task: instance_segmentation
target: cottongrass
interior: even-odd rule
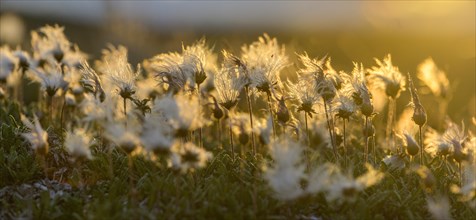
[[[256,217],[260,217],[262,205],[283,205],[290,211],[311,200],[316,206],[305,210],[328,212],[361,205],[354,203],[365,201],[370,208],[394,198],[388,194],[390,182],[395,192],[407,197],[403,191],[409,189],[427,196],[429,210],[437,218],[449,218],[443,210],[448,208],[444,200],[432,199],[437,193],[446,192],[455,207],[474,207],[474,165],[475,139],[471,130],[448,120],[446,129],[425,127],[427,116],[421,100],[429,98],[410,76],[404,77],[392,62],[390,55],[381,60],[376,59],[377,65],[367,70],[362,63],[354,63],[351,72],[339,71],[334,68],[330,57],[312,58],[305,53],[295,56],[301,64],[296,72],[292,71],[285,47],[266,34],[253,43],[243,46],[240,55],[223,50],[221,58],[204,39],[189,45],[182,45],[182,51],[159,54],[141,63],[146,69],[133,68],[129,62],[127,48],[110,46],[103,52],[103,56],[91,66],[77,45],[68,41],[61,26],[48,26],[32,33],[32,52],[2,48],[0,75],[2,79],[1,110],[11,115],[2,118],[1,143],[18,143],[4,138],[9,135],[8,128],[16,126],[15,110],[33,116],[33,122],[20,115],[27,132],[14,133],[22,136],[44,163],[45,178],[56,177],[56,172],[65,173],[57,158],[68,157],[78,173],[92,175],[83,182],[91,183],[104,178],[90,170],[103,168],[104,155],[109,165],[110,180],[120,178],[121,165],[126,157],[128,164],[129,196],[126,203],[133,208],[144,195],[139,192],[149,185],[154,187],[140,203],[155,205],[153,195],[197,195],[188,191],[180,192],[178,187],[200,189],[199,198],[209,195],[205,185],[210,185],[215,192],[230,185],[240,190],[242,186],[250,195]],[[24,76],[38,84],[48,99],[48,107],[42,99],[28,107],[12,105],[11,91],[21,88],[16,81]],[[412,105],[404,110],[396,124],[395,100],[407,89],[410,93]],[[380,99],[390,99],[387,122],[394,133],[385,133],[378,114]],[[429,76],[442,76],[433,62],[426,61],[418,74],[419,78],[428,81]],[[449,87],[442,78],[437,82],[425,82],[435,96],[442,96]],[[396,134],[400,137],[396,152],[388,151],[381,140]],[[420,158],[430,157],[426,166],[409,163],[420,152]],[[230,133],[228,137],[221,138],[221,120],[225,120]],[[66,120],[50,109],[57,109],[61,97]],[[58,119],[67,125],[67,131],[51,129]],[[422,188],[414,187],[415,181],[408,181],[414,173],[419,177]],[[177,190],[173,193],[163,184],[171,179]],[[214,117],[217,121],[217,139],[210,122]],[[371,146],[373,150],[373,165],[368,164]],[[230,151],[219,146],[230,140]],[[238,142],[241,150],[237,160],[235,148]],[[283,126],[279,133],[274,122]],[[108,184],[115,185],[117,181],[104,180]],[[403,207],[406,213],[415,207]],[[423,204],[406,197],[413,204]],[[218,174],[224,177],[214,183]],[[107,155],[101,150],[109,146]],[[414,138],[419,126],[418,141]],[[381,94],[370,92],[379,88]],[[68,154],[57,153],[64,148]],[[50,162],[45,159],[47,154],[52,158]],[[296,117],[302,110],[304,117]],[[276,199],[268,199],[268,194]],[[45,120],[48,113],[50,120]],[[259,141],[254,141],[255,134]],[[375,186],[377,190],[368,189]]]

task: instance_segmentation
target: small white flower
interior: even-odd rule
[[[24,138],[30,142],[31,146],[33,149],[41,154],[47,154],[49,149],[48,139],[48,135],[46,131],[44,131],[36,115],[34,115],[34,119],[33,123],[27,119],[24,115],[21,115],[21,119],[23,123],[26,127],[30,129],[30,133],[23,133],[21,134]]]
[[[195,90],[197,85],[199,85],[204,82],[208,75],[213,74],[216,68],[216,62],[217,58],[210,47],[207,46],[205,39],[203,39],[190,46],[182,46],[182,53],[172,52],[173,53],[160,54],[147,61],[146,69],[155,75],[160,83],[166,85],[170,91],[177,92],[186,88],[185,87],[187,84],[191,90]]]
[[[354,102],[350,96],[346,94],[342,93],[338,93],[337,98],[335,101],[337,105],[335,109],[336,113],[337,116],[342,118],[345,119],[349,119],[356,111],[356,106]]]
[[[432,59],[433,58],[428,58],[422,62],[418,67],[418,71],[417,75],[420,80],[428,87],[435,96],[444,98],[448,98],[451,94],[449,94],[450,90],[450,83],[444,71],[440,70],[436,65]]]
[[[246,81],[242,80],[244,78],[240,78],[238,74],[230,72],[226,70],[228,69],[222,68],[215,77],[214,82],[217,93],[218,94],[217,99],[218,103],[228,110],[232,109],[238,103],[241,90],[245,87]]]
[[[381,61],[376,58],[374,59],[378,66],[375,66],[368,70],[370,74],[372,81],[376,87],[385,90],[387,96],[394,99],[399,97],[401,91],[405,91],[406,82],[405,77],[400,72],[398,67],[392,65],[391,55],[389,54]]]
[[[197,169],[205,167],[206,163],[212,158],[212,154],[204,149],[198,147],[192,143],[188,142],[184,144],[180,143],[176,141],[172,149],[173,153],[170,159],[169,165],[172,165],[172,167],[180,167],[180,170],[185,173],[189,171],[193,172]]]
[[[64,144],[66,148],[70,155],[74,156],[76,158],[85,157],[83,158],[91,159],[92,157],[91,152],[89,147],[94,143],[90,134],[86,132],[86,130],[82,128],[76,128],[78,129],[71,130],[66,132],[66,136]]]
[[[451,210],[451,205],[449,202],[447,197],[440,196],[436,198],[427,197],[427,206],[428,210],[432,216],[435,220],[449,220],[454,219],[451,217],[450,208]]]
[[[256,124],[256,126],[254,126],[255,131],[254,132],[259,135],[259,139],[260,141],[263,145],[267,145],[270,143],[272,128],[272,119],[270,115],[267,119],[258,120]]]
[[[279,45],[276,38],[271,38],[269,35],[265,34],[250,45],[244,45],[242,48],[242,59],[246,64],[250,75],[252,87],[256,88],[259,91],[266,92],[268,95],[274,92],[276,86],[281,83],[279,74],[282,69],[288,65],[288,58],[285,53],[285,47]]]
[[[17,56],[16,58],[8,46],[4,46],[0,48],[0,83],[2,82],[6,82],[8,77],[14,73],[15,72],[19,62]]]
[[[86,88],[90,89],[97,98],[102,102],[106,99],[106,94],[102,86],[102,82],[101,79],[96,72],[89,65],[87,61],[83,60],[81,63],[80,72],[82,73],[82,77],[79,81],[84,84]]]
[[[94,95],[89,93],[84,93],[84,97],[79,106],[82,113],[86,116],[81,119],[86,122],[97,121],[109,121],[113,119],[117,110],[116,106],[117,100],[112,97],[107,97],[103,103],[98,99],[96,99]]]
[[[444,137],[437,132],[437,131],[430,127],[427,127],[425,135],[424,143],[425,147],[425,151],[429,153],[432,157],[451,154],[453,151],[453,145],[443,138]]]
[[[302,146],[299,144],[287,138],[284,138],[272,143],[270,147],[270,154],[274,161],[269,166],[264,168],[265,178],[275,193],[276,198],[283,200],[291,200],[303,195],[304,191],[301,186],[301,180],[305,178],[304,169],[305,171],[305,166],[302,162]]]
[[[367,117],[371,116],[374,111],[374,108],[372,100],[372,95],[368,88],[366,84],[365,76],[365,72],[364,68],[362,64],[354,63],[354,67],[352,71],[352,76],[350,80],[350,84],[346,84],[349,85],[344,90],[351,94],[354,102],[360,109],[363,115],[367,116]]]
[[[158,85],[157,81],[150,77],[149,77],[136,81],[137,89],[136,95],[139,100],[147,99],[152,99],[156,97],[158,95],[162,93],[162,91]]]
[[[316,112],[313,108],[314,105],[318,103],[320,97],[318,93],[316,93],[317,88],[315,82],[308,79],[310,78],[298,75],[298,82],[294,83],[288,80],[287,84],[291,97],[297,100],[299,104],[298,111],[303,111],[307,114],[312,117],[312,114],[315,114]]]
[[[307,194],[308,193],[315,194],[327,191],[330,186],[331,186],[332,182],[331,183],[331,178],[334,172],[335,172],[339,169],[336,166],[328,163],[321,165],[311,171],[308,178],[309,183],[306,189]]]
[[[70,50],[71,44],[64,34],[64,28],[57,25],[53,26],[48,26],[48,25],[39,29],[38,33],[37,31],[32,32],[32,36],[31,43],[35,54],[40,57],[40,59],[48,61],[53,60],[59,63],[61,63],[65,55]]]
[[[147,115],[141,133],[141,141],[143,144],[145,149],[151,152],[158,153],[163,153],[167,154],[169,153],[173,143],[173,139],[172,132],[170,128],[166,123],[165,118],[157,116],[153,116]]]
[[[129,120],[127,126],[123,123],[110,123],[106,125],[106,136],[108,139],[116,144],[116,146],[122,149],[129,154],[141,146],[141,141],[138,135],[140,128],[136,123],[132,123],[131,124]]]
[[[41,83],[41,89],[45,91],[46,92],[48,96],[52,97],[56,94],[59,89],[64,88],[67,83],[64,79],[61,71],[61,67],[58,65],[54,66],[56,67],[49,67],[44,70],[43,69],[35,68],[33,70],[33,74],[29,75],[31,79],[37,82]]]
[[[331,184],[329,185],[326,197],[329,201],[335,201],[339,203],[346,202],[353,202],[361,191],[376,184],[382,180],[384,176],[384,174],[376,170],[370,165],[366,164],[368,171],[364,174],[356,178],[349,175],[344,175],[340,172],[336,172],[331,178]]]
[[[197,96],[179,93],[173,97],[171,93],[161,98],[156,100],[153,108],[153,112],[163,114],[167,121],[173,128],[176,136],[182,137],[186,135],[188,131],[192,131],[201,127],[207,122],[203,116],[203,110],[201,110],[202,107],[199,103]]]
[[[110,44],[108,50],[103,50],[102,60],[98,62],[97,66],[99,71],[105,74],[110,83],[119,90],[119,94],[123,99],[130,98],[136,91],[136,87],[135,83],[141,69],[139,64],[136,72],[133,71],[131,66],[128,62],[127,53],[127,49],[122,46],[116,48]]]

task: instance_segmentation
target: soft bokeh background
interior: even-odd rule
[[[368,1],[280,1],[274,2],[266,1],[107,1],[0,1],[0,40],[13,46],[20,45],[25,48],[29,47],[29,32],[46,24],[58,24],[66,26],[66,35],[93,59],[98,58],[101,50],[109,43],[126,45],[129,49],[132,63],[137,63],[158,53],[174,50],[180,50],[181,43],[187,44],[204,36],[219,50],[223,48],[238,52],[241,44],[251,42],[264,32],[277,37],[281,43],[286,44],[289,55],[295,64],[287,69],[285,75],[295,71],[296,63],[294,52],[300,53],[306,51],[312,56],[331,56],[335,69],[348,71],[352,69],[352,61],[362,62],[367,67],[374,65],[373,57],[382,58],[386,54],[391,52],[394,64],[400,67],[401,72],[415,74],[417,65],[430,56],[447,74],[455,88],[454,96],[449,108],[449,113],[455,121],[475,115],[476,64],[475,60],[476,24],[476,1],[390,1],[386,2]],[[403,94],[402,105],[409,101],[408,94]]]

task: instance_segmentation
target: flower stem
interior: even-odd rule
[[[53,102],[53,98],[52,96],[48,96],[47,99],[47,103],[49,104],[47,104],[49,108],[49,124],[50,126],[52,125],[53,109],[53,105],[52,107]]]
[[[63,130],[63,120],[64,112],[66,101],[65,95],[63,93],[63,101],[60,116],[60,132],[64,131]]]
[[[271,97],[269,96],[271,96],[268,92],[267,96],[268,100],[268,109],[271,117],[273,132],[273,138],[275,141],[276,137],[276,130],[274,120],[273,111],[271,105]]]
[[[420,163],[422,166],[424,162],[423,159],[423,155],[424,147],[422,143],[422,126],[419,126],[419,135],[420,149],[421,147],[420,152]]]
[[[200,89],[200,85],[198,84],[197,88],[197,92],[199,107],[199,116],[201,113],[201,102]],[[202,127],[200,127],[199,130],[199,147],[202,147]]]
[[[233,140],[232,125],[231,118],[228,119],[230,120],[229,127],[230,143],[232,152],[232,156],[233,160],[235,159],[234,146]]]
[[[331,123],[329,119],[327,105],[326,101],[323,98],[324,102],[324,105],[326,117],[328,128],[329,134],[331,141],[331,142],[333,149],[335,159],[337,160],[337,153],[336,146],[334,142],[333,134],[332,132]]]
[[[389,98],[388,109],[387,121],[386,134],[386,140],[387,146],[391,146],[390,140],[391,136],[391,132],[393,121],[394,109],[393,104],[394,106],[394,100],[393,98]],[[399,149],[394,148],[397,146],[393,146],[393,150],[395,151]]]
[[[247,86],[246,85],[245,90],[247,101],[248,107],[250,120],[251,132],[252,146],[252,150],[254,156],[256,154],[255,139],[254,133],[253,128],[254,130],[253,123],[252,106],[249,94],[249,87]]]
[[[369,137],[368,130],[368,118],[366,115],[365,120],[364,134],[365,138],[365,162],[368,162],[368,153],[369,149],[367,148],[369,148],[368,144],[369,146],[368,137],[369,139],[368,135]]]
[[[217,122],[217,130],[218,140],[220,144],[222,143],[221,132],[221,127],[222,129],[221,123],[221,119],[218,119]]]
[[[345,157],[344,162],[344,167],[347,167],[347,162],[348,158],[347,154],[346,141],[346,120],[344,117],[343,122],[343,139],[344,153]]]
[[[127,128],[127,115],[126,102],[126,98],[123,98],[123,105],[124,111],[125,121],[125,125]]]
[[[308,121],[307,114],[308,113],[304,112],[305,118],[305,123],[306,133],[308,141],[308,145],[310,148],[311,144],[311,139],[308,127]]]

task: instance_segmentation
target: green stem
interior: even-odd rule
[[[365,120],[364,134],[365,138],[365,162],[368,162],[368,150],[369,146],[367,145],[369,145],[368,140],[369,136],[368,131],[368,118],[366,115]]]
[[[343,140],[344,152],[345,158],[344,163],[344,167],[347,167],[347,162],[348,158],[346,144],[346,120],[344,117],[343,122]]]
[[[334,142],[333,134],[332,132],[331,123],[329,119],[327,105],[326,101],[323,99],[324,100],[324,104],[326,117],[328,128],[329,135],[331,140],[331,143],[332,145],[335,158],[337,161],[337,153],[336,146]]]
[[[235,159],[234,146],[233,140],[232,125],[231,118],[228,119],[230,120],[229,127],[230,143],[231,144],[232,156],[233,160]]]
[[[268,109],[271,117],[273,132],[273,138],[275,141],[276,137],[276,130],[275,126],[274,119],[273,111],[271,105],[271,100],[269,92],[267,95],[268,101]]]
[[[252,150],[254,156],[256,153],[255,141],[255,137],[253,129],[254,129],[253,123],[252,106],[249,94],[249,88],[247,85],[245,88],[245,92],[246,94],[248,107],[250,120],[251,132],[252,146]]]
[[[307,114],[308,113],[304,112],[305,118],[305,123],[306,133],[308,141],[308,145],[310,148],[311,144],[311,139],[308,127],[308,121]]]
[[[125,125],[127,128],[127,115],[126,102],[126,98],[123,98],[123,105],[124,111],[125,121]]]
[[[424,147],[422,143],[422,126],[419,126],[419,135],[420,149],[421,147],[420,152],[420,164],[423,165],[424,163],[423,155]]]

